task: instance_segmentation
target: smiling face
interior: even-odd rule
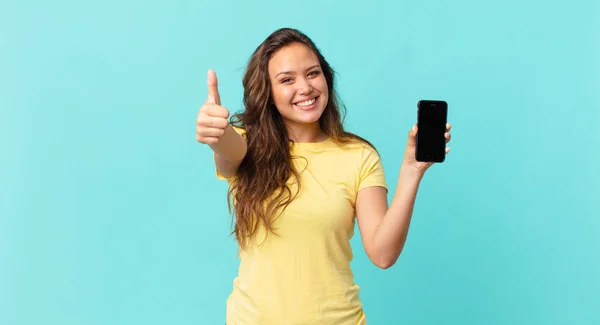
[[[320,132],[319,125],[319,120],[327,104],[329,93],[327,83],[317,57],[309,47],[299,43],[294,43],[281,48],[273,54],[268,65],[268,69],[271,86],[271,96],[274,103],[282,117],[287,127],[299,133],[311,132],[315,131]]]

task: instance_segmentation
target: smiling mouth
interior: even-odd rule
[[[311,108],[315,105],[318,98],[318,96],[309,100],[298,102],[294,103],[294,105],[302,109],[306,109]]]

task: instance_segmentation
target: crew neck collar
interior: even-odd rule
[[[326,140],[318,142],[294,142],[290,141],[290,145],[301,148],[316,148],[329,146],[332,142],[331,136],[330,138],[329,136]]]

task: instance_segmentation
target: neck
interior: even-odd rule
[[[289,136],[291,140],[297,143],[314,143],[321,142],[327,140],[328,135],[323,132],[319,126],[317,122],[313,125],[297,126],[287,126]]]

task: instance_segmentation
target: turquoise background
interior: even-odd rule
[[[452,150],[445,164],[433,166],[422,182],[406,248],[395,267],[382,271],[369,262],[356,235],[352,241],[356,256],[353,265],[370,324],[600,324],[600,173],[596,167],[600,159],[600,1],[489,1],[462,0],[395,2],[281,1],[20,1],[0,1],[0,325],[40,325],[223,324],[225,305],[238,266],[226,205],[226,184],[215,177],[210,149],[195,141],[195,118],[206,97],[206,70],[213,67],[218,74],[223,105],[233,111],[241,109],[241,78],[245,64],[254,48],[277,27],[297,27],[311,36],[337,71],[339,91],[348,109],[347,127],[374,142],[381,152],[390,188],[394,190],[408,131],[416,120],[416,102],[421,99],[447,99],[453,130]]]

